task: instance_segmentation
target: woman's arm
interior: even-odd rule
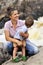
[[[5,30],[5,36],[6,40],[14,43],[20,43],[22,42],[14,38],[11,38],[10,35],[9,31]]]

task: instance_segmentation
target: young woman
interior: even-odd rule
[[[8,13],[8,14],[11,20],[5,23],[5,28],[4,26],[5,32],[5,34],[6,40],[12,42],[14,48],[13,51],[13,60],[14,62],[18,62],[20,60],[16,57],[17,49],[18,51],[18,47],[19,45],[22,49],[22,53],[23,57],[22,55],[22,60],[26,61],[24,60],[26,60],[25,51],[25,46],[27,45],[24,45],[25,41],[25,40],[22,41],[14,38],[15,33],[16,35],[17,30],[19,30],[22,25],[23,25],[25,24],[21,22],[23,21],[19,20],[19,16],[18,11],[13,9],[14,8],[9,8],[7,9]]]

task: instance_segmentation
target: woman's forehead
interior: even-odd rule
[[[17,12],[19,11],[15,10],[10,13],[14,14],[19,13]]]

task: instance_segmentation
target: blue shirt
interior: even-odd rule
[[[27,27],[24,25],[20,27],[18,31],[17,29],[16,35],[15,33],[14,38],[22,40],[25,38],[21,36],[20,37],[20,32],[23,32],[24,33],[28,31]]]

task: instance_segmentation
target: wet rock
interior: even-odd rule
[[[5,22],[8,22],[6,21],[10,20],[10,18],[6,16],[0,19],[0,28],[1,30],[4,26]]]

